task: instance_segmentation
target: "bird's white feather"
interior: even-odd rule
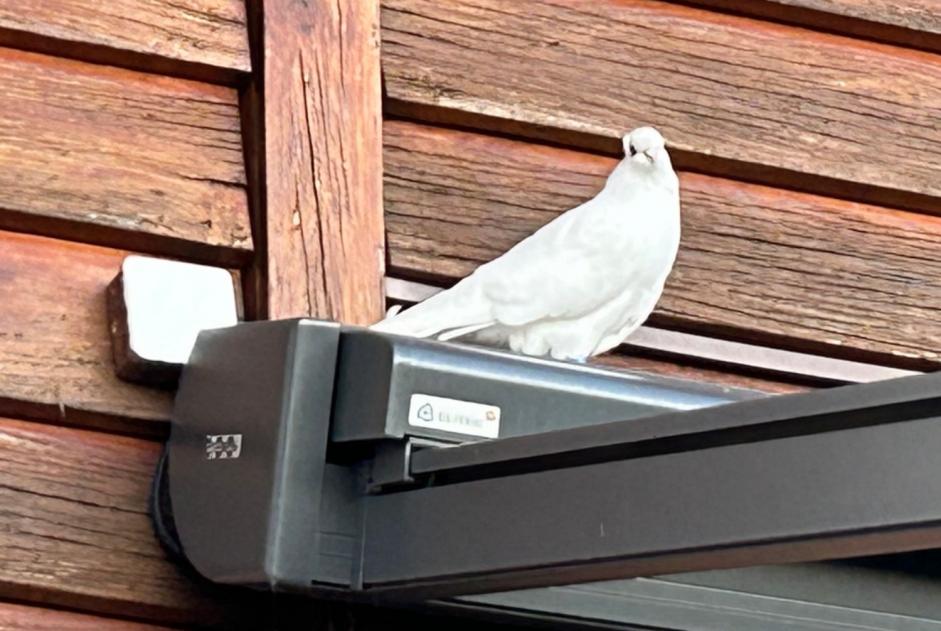
[[[642,324],[657,303],[676,256],[680,234],[678,182],[659,134],[650,128],[642,128],[625,137],[625,148],[632,153],[618,164],[598,196],[556,218],[493,261],[486,264],[448,290],[373,325],[375,330],[419,337],[461,339],[508,346],[514,350],[532,355],[548,355],[560,359],[583,359],[616,346]]]

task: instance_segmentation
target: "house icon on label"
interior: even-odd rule
[[[430,403],[426,403],[418,409],[417,414],[418,419],[426,422],[430,422],[434,420],[434,411]]]

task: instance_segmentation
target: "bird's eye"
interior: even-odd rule
[[[635,156],[637,153],[637,151],[633,144],[629,144],[629,153],[631,157]]]

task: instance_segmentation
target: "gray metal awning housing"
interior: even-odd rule
[[[521,357],[495,351],[402,338],[311,320],[247,323],[202,333],[182,376],[169,445],[168,484],[176,528],[185,555],[202,574],[215,581],[275,589],[398,602],[460,597],[467,608],[504,595],[467,598],[470,594],[763,564],[831,559],[941,547],[940,377],[928,375],[801,394],[763,397],[752,392]],[[443,416],[420,418],[421,403],[446,405]]]

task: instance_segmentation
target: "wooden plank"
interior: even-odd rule
[[[446,5],[432,0],[386,0],[383,4],[383,69],[390,113],[498,130],[619,154],[618,135],[638,124],[654,124],[663,131],[679,166],[863,201],[941,213],[941,57],[654,0],[607,0],[577,4],[562,0],[464,0]]]
[[[272,3],[265,5],[264,20],[265,75],[264,95],[266,155],[268,279],[268,315],[272,318],[314,315],[354,324],[372,323],[382,315],[382,282],[384,267],[382,200],[381,97],[378,30],[379,0],[314,0],[303,3]]]
[[[239,600],[221,598],[222,589],[192,579],[167,559],[153,533],[147,507],[149,488],[160,445],[154,442],[93,432],[0,418],[0,468],[3,472],[3,483],[0,487],[0,597],[147,620],[206,625],[240,622],[251,629],[252,609],[259,610],[259,600],[239,589],[230,594]]]
[[[474,624],[428,614],[270,594],[211,584],[191,578],[166,558],[153,534],[147,510],[149,487],[160,446],[155,442],[101,433],[0,418],[0,471],[4,471],[0,488],[0,598],[158,623],[179,624],[188,628],[214,626],[230,629],[333,629],[440,628],[443,622],[455,629],[477,628]],[[9,620],[33,623],[11,629],[99,629],[126,628],[132,631],[145,631],[130,623],[119,627],[102,622],[100,627],[87,626],[85,617],[78,621],[50,617],[26,618],[27,613],[5,611],[0,604],[0,629]]]
[[[252,73],[239,93],[250,220],[255,252],[250,264],[242,267],[242,288],[246,318],[250,320],[267,319],[268,303],[267,292],[267,226],[265,205],[267,200],[265,181],[265,138],[264,87],[264,9],[261,0],[246,0],[249,43],[252,59],[252,67],[260,70]]]
[[[7,631],[169,631],[170,628],[90,615],[9,603],[0,603],[0,630]]]
[[[866,383],[922,374],[917,371],[788,350],[661,328],[642,326],[625,343],[625,348],[670,357],[690,357],[704,363],[716,365],[732,370],[750,370],[766,374],[808,380],[826,384]]]
[[[811,384],[783,381],[714,368],[709,368],[693,364],[647,356],[640,354],[632,354],[621,352],[614,352],[597,357],[591,362],[603,367],[657,375],[719,385],[731,388],[744,388],[771,394],[783,394],[807,391],[812,389]]]
[[[245,3],[241,0],[110,0],[105,3],[94,3],[83,0],[0,0],[0,45],[171,75],[233,84],[251,70],[247,37]]]
[[[60,423],[98,426],[118,431],[156,435],[165,435],[171,402],[171,393],[129,384],[118,380],[114,374],[106,311],[105,289],[119,270],[126,252],[26,235],[0,232],[0,349],[0,414],[45,418]]]
[[[682,172],[683,234],[678,262],[651,323],[731,339],[915,369],[936,368],[941,358],[941,331],[936,314],[941,305],[941,261],[931,253],[941,248],[941,219]],[[385,124],[385,190],[390,270],[397,275],[448,283],[471,272],[477,265],[493,258],[562,212],[593,196],[614,164],[613,159],[566,150],[401,122]]]
[[[0,48],[0,227],[216,263],[235,264],[249,259],[252,246],[247,207],[237,93],[231,89]]]
[[[739,2],[735,0],[690,0],[695,4],[824,30],[937,52],[941,52],[941,8],[936,0],[905,0],[900,2],[893,0],[752,0],[748,2]]]

